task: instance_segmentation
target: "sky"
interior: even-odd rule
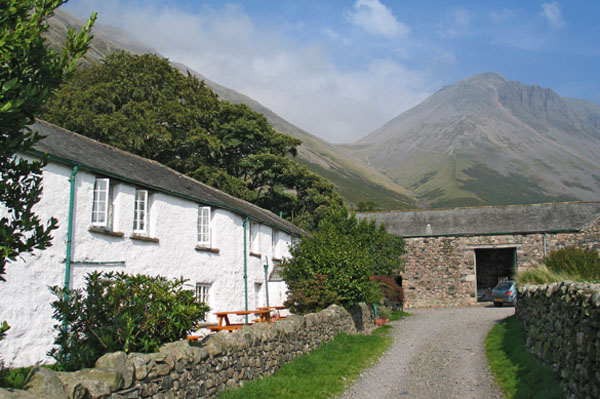
[[[186,65],[212,80],[253,98],[290,122],[332,143],[348,143],[358,140],[445,86],[477,73],[498,72],[507,79],[551,88],[562,96],[587,99],[600,105],[600,0],[557,1],[507,0],[501,1],[401,0],[207,0],[70,0],[62,9],[82,19],[97,10],[99,23],[123,29],[133,38],[154,48],[163,56]]]

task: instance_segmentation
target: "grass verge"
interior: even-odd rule
[[[527,399],[531,398],[542,399],[559,399],[564,398],[563,391],[551,368],[526,351],[526,338],[524,330],[514,315],[495,325],[486,338],[485,345],[489,364],[497,382],[505,393],[508,399]]]
[[[412,314],[407,312],[405,312],[402,310],[398,310],[396,311],[392,311],[390,318],[390,321],[394,321],[399,320],[403,318],[408,316],[412,316]]]
[[[246,399],[259,398],[263,399],[274,398],[280,399],[293,398],[300,399],[304,398],[311,399],[328,398],[343,391],[356,377],[363,369],[371,365],[381,356],[393,340],[387,335],[392,326],[384,325],[376,330],[370,335],[355,335],[339,334],[333,340],[322,345],[310,353],[303,355],[288,363],[271,376],[247,382],[243,387],[230,391],[223,392],[219,395],[219,399],[231,399],[242,398]]]

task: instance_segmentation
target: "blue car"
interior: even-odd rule
[[[517,296],[516,282],[512,280],[509,280],[498,283],[496,287],[492,289],[492,294],[493,302],[495,306],[501,306],[505,303],[511,304],[515,305]]]

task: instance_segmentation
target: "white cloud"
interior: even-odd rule
[[[342,70],[336,66],[324,44],[319,42],[301,43],[285,35],[282,31],[269,29],[257,24],[238,7],[228,6],[218,9],[206,8],[195,14],[155,3],[134,7],[115,0],[106,0],[99,4],[91,0],[81,0],[74,3],[81,15],[89,15],[90,9],[98,9],[100,22],[125,29],[137,39],[155,48],[171,60],[185,64],[213,81],[247,95],[263,104],[288,121],[331,142],[349,142],[359,139],[408,108],[423,100],[432,88],[426,72],[411,70],[392,60],[373,59],[365,65]]]
[[[357,0],[353,6],[346,14],[347,19],[353,24],[362,28],[372,34],[390,38],[407,35],[410,30],[407,25],[397,20],[392,11],[378,0]]]
[[[466,35],[470,32],[471,22],[471,17],[470,13],[466,10],[461,8],[462,9],[455,9],[449,12],[446,17],[446,21],[445,25],[440,33],[442,37],[446,37],[453,38],[462,36]]]
[[[541,5],[542,9],[541,14],[547,21],[551,27],[558,28],[566,27],[566,23],[563,16],[562,11],[560,7],[556,1],[549,3],[544,3]]]

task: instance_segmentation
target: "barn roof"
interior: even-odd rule
[[[406,237],[449,236],[490,235],[553,232],[568,232],[579,231],[588,223],[600,216],[600,201],[592,202],[571,202],[504,206],[492,206],[463,208],[373,212],[359,213],[356,217],[374,219],[379,223],[384,222],[388,232]]]
[[[35,153],[47,153],[52,160],[72,165],[78,165],[93,172],[137,185],[195,201],[199,203],[229,210],[235,213],[294,235],[306,235],[304,231],[291,223],[269,211],[197,181],[159,163],[127,152],[99,142],[44,121],[39,120],[29,128],[46,137],[34,145]]]

